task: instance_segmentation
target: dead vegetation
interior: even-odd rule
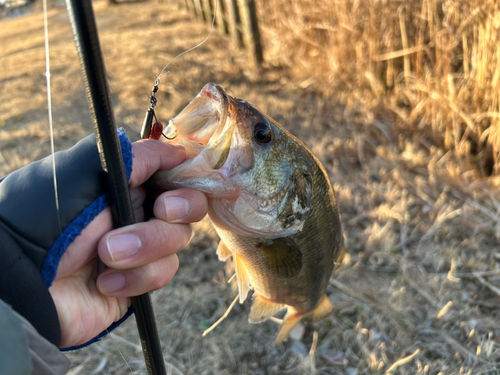
[[[411,2],[380,0],[357,1],[353,0],[328,0],[315,2],[313,7],[309,1],[274,0],[262,3],[261,12],[268,59],[288,66],[300,80],[299,88],[324,92],[327,96],[339,97],[346,104],[377,116],[382,111],[389,111],[394,119],[393,126],[399,131],[428,147],[434,145],[446,151],[451,150],[462,172],[470,171],[481,176],[499,175],[500,121],[500,8],[497,0],[456,0],[452,1],[434,0],[420,0]]]
[[[374,1],[360,2],[324,0],[306,8],[306,1],[259,1],[267,64],[258,75],[246,68],[244,56],[228,46],[228,40],[216,33],[204,46],[180,59],[160,85],[158,115],[163,120],[174,116],[209,80],[223,85],[231,94],[254,103],[303,140],[323,162],[338,193],[348,254],[340,270],[333,276],[327,291],[337,308],[332,317],[293,333],[295,337],[276,349],[272,345],[278,326],[270,321],[255,326],[248,323],[249,304],[236,305],[225,321],[204,338],[201,333],[222,316],[237,293],[226,281],[230,276],[215,255],[217,239],[208,222],[200,223],[191,245],[179,254],[181,267],[171,284],[153,295],[168,374],[495,374],[500,372],[500,221],[494,134],[498,127],[498,50],[495,44],[498,6],[495,1],[415,2]],[[169,59],[205,38],[207,28],[169,3],[124,4],[113,8],[96,1],[98,23],[118,122],[127,126],[129,134],[136,138],[155,75]],[[48,153],[42,23],[40,13],[22,19],[2,21],[0,31],[0,169],[4,174]],[[76,55],[64,10],[55,10],[50,14],[56,139],[58,149],[66,147],[92,131]],[[73,375],[97,373],[113,374],[146,373],[133,318],[100,343],[70,354]],[[407,42],[400,37],[403,24]]]

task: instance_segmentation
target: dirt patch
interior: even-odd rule
[[[337,307],[333,316],[306,328],[302,337],[274,348],[272,344],[279,326],[270,321],[257,325],[248,324],[249,302],[236,306],[227,319],[206,338],[200,334],[223,314],[237,292],[225,282],[231,275],[215,255],[217,239],[208,222],[199,223],[191,245],[179,254],[181,268],[171,284],[152,295],[165,357],[170,374],[353,374],[384,373],[395,364],[397,374],[460,374],[496,373],[500,359],[500,250],[500,220],[495,181],[475,179],[461,173],[441,150],[406,138],[394,130],[389,119],[375,118],[352,105],[346,108],[333,97],[324,97],[310,89],[300,89],[293,74],[270,61],[259,75],[247,69],[244,55],[231,47],[229,40],[215,32],[206,44],[176,62],[161,83],[156,114],[165,121],[182,109],[207,82],[217,82],[232,95],[250,101],[304,141],[323,162],[338,194],[348,253],[341,269],[333,277],[327,291]],[[108,7],[96,1],[96,13],[117,122],[126,127],[130,138],[137,139],[155,75],[171,58],[204,39],[208,28],[171,4],[141,3]],[[4,174],[49,154],[42,15],[38,13],[16,19],[0,21],[0,174]],[[93,131],[76,53],[66,12],[58,9],[49,12],[53,98],[56,149],[63,150]],[[71,354],[72,374],[89,374],[102,366],[101,374],[119,374],[146,373],[133,317],[101,342]],[[309,354],[315,330],[319,338],[315,352]],[[409,361],[397,362],[413,354]]]

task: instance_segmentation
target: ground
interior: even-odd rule
[[[390,118],[363,112],[362,105],[345,106],[333,97],[324,97],[304,87],[283,67],[268,61],[259,73],[248,67],[243,53],[232,47],[228,38],[215,31],[205,45],[175,61],[161,81],[156,114],[164,122],[179,112],[208,81],[218,83],[232,95],[250,101],[303,140],[322,161],[337,191],[348,253],[341,268],[333,275],[327,292],[337,308],[331,316],[298,332],[280,347],[272,346],[279,325],[271,321],[256,325],[248,324],[249,302],[235,306],[228,318],[204,338],[200,334],[222,315],[237,293],[226,281],[231,275],[214,254],[218,240],[207,219],[195,227],[195,236],[188,247],[179,253],[180,270],[170,284],[152,295],[168,374],[371,374],[388,372],[398,374],[499,374],[500,348],[500,231],[498,188],[491,180],[472,179],[458,171],[449,154],[425,145],[425,139],[417,145],[392,128]],[[209,27],[194,20],[191,15],[169,3],[127,3],[111,7],[102,2],[94,2],[117,123],[126,128],[131,140],[137,139],[156,73],[173,57],[205,39]],[[40,11],[19,18],[0,20],[0,174],[6,174],[50,153],[50,138],[48,130],[43,23]],[[57,8],[49,11],[52,100],[56,151],[67,148],[93,131],[76,52],[65,9]],[[72,364],[71,374],[121,374],[146,372],[133,317],[98,344],[68,354]]]

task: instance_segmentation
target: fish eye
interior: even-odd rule
[[[261,122],[263,123],[257,123],[254,127],[253,132],[253,136],[255,141],[260,144],[264,144],[269,143],[272,139],[272,132],[270,127],[268,124]]]

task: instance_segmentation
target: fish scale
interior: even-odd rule
[[[250,271],[250,282],[256,292],[269,300],[297,307],[291,302],[309,301],[301,310],[302,314],[308,312],[314,307],[327,284],[334,266],[334,260],[340,251],[341,235],[336,201],[331,189],[323,174],[316,171],[313,184],[314,189],[310,212],[303,229],[290,237],[301,249],[315,249],[315,251],[306,251],[302,252],[303,265],[299,274],[292,277],[284,277],[271,273],[259,250],[258,244],[266,241],[267,239],[247,237],[236,235],[229,229],[223,227],[222,223],[214,222],[215,227],[222,241],[232,250],[241,254]],[[324,225],[332,225],[332,230],[325,230]],[[217,219],[213,212],[209,217]]]

